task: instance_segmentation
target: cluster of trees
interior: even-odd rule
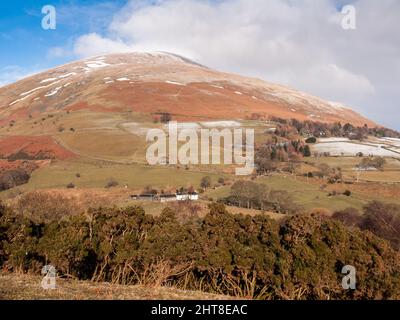
[[[11,161],[20,160],[40,160],[53,159],[55,158],[53,154],[51,154],[51,152],[45,150],[41,150],[35,154],[31,154],[21,150],[19,151],[14,153],[7,156],[8,157],[2,157]]]
[[[317,165],[318,170],[306,173],[305,175],[309,177],[317,177],[322,179],[326,179],[330,183],[334,183],[341,182],[343,177],[342,170],[340,167],[332,167],[325,163],[321,163]]]
[[[148,185],[142,190],[141,194],[154,195],[162,195],[172,193],[191,193],[196,191],[196,189],[192,186],[190,186],[186,187],[182,186],[176,189],[171,188],[165,189],[158,189],[153,187],[149,185]]]
[[[358,168],[363,169],[373,168],[379,170],[383,170],[385,163],[386,165],[386,161],[384,158],[380,157],[370,157],[366,158],[363,158],[359,165],[358,164]]]
[[[206,189],[210,187],[211,187],[211,185],[212,181],[210,176],[206,176],[202,177],[200,184],[201,188]]]
[[[64,195],[60,192],[52,192],[30,191],[22,194],[15,199],[12,207],[16,214],[29,219],[35,223],[50,222],[54,220],[60,220],[68,216],[72,213],[82,210],[75,199],[72,199]]]
[[[0,191],[2,191],[13,188],[13,187],[24,184],[28,182],[30,178],[30,173],[23,169],[12,169],[14,170],[9,170],[2,172],[0,172]]]
[[[385,241],[372,234],[357,230],[350,232],[341,222],[317,215],[292,216],[281,224],[261,214],[256,216],[234,215],[227,212],[222,204],[211,204],[209,213],[205,217],[182,221],[177,213],[167,208],[158,216],[146,215],[141,207],[92,209],[84,214],[74,214],[61,220],[57,219],[46,222],[36,222],[23,215],[17,214],[5,206],[0,206],[0,267],[10,271],[39,272],[45,263],[55,265],[59,276],[66,275],[71,277],[124,284],[168,285],[187,290],[199,290],[245,298],[278,299],[400,299],[400,255]],[[341,270],[344,265],[353,265],[357,271],[357,290],[344,290],[341,285],[342,277]]]
[[[287,137],[296,133],[304,136],[325,137],[347,137],[351,139],[361,140],[369,135],[380,137],[387,137],[400,138],[400,133],[394,130],[382,127],[376,127],[370,128],[366,125],[359,127],[354,126],[349,123],[343,125],[339,122],[333,123],[324,123],[316,121],[300,121],[296,119],[290,119],[290,120],[274,117],[270,120],[277,122],[279,125],[277,129],[276,134],[283,137]]]
[[[166,113],[160,113],[160,122],[163,123],[167,123],[171,121],[172,119],[172,115],[171,117],[170,113],[164,112]]]
[[[270,189],[266,184],[259,184],[252,181],[242,180],[237,180],[231,187],[231,194],[227,197],[219,200],[224,203],[235,206],[266,211],[266,210],[284,214],[293,214],[300,211],[301,207],[294,201],[292,196],[287,191]]]
[[[255,163],[258,173],[263,174],[275,170],[277,167],[279,162],[289,162],[287,161],[295,162],[299,161],[303,157],[311,157],[311,151],[309,146],[300,140],[290,140],[292,141],[270,143],[264,144],[257,148],[255,154]]]
[[[363,230],[368,230],[380,237],[389,241],[395,249],[400,250],[400,206],[395,204],[388,204],[374,200],[363,208],[363,215],[357,209],[351,208],[336,212],[333,214],[333,218],[339,220],[345,224],[352,227],[357,227]]]
[[[153,122],[156,123],[160,122],[163,123],[167,123],[171,121],[172,119],[172,117],[170,113],[166,112],[156,112],[158,113],[154,113],[152,119],[153,117]]]

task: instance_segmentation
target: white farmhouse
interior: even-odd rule
[[[199,196],[197,192],[190,192],[188,193],[178,193],[177,192],[176,197],[178,201],[183,201],[188,200],[195,201],[199,199]]]

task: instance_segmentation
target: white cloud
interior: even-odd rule
[[[62,47],[52,47],[48,50],[47,54],[47,58],[53,59],[54,58],[62,58],[67,57],[71,55],[71,52],[68,50]]]
[[[376,112],[376,101],[380,101],[380,109],[386,105],[388,110],[394,110],[393,101],[399,101],[398,85],[400,81],[400,37],[397,24],[400,19],[400,0],[371,0],[353,1],[357,11],[357,30],[346,31],[341,28],[341,15],[337,8],[339,1],[325,0],[318,1],[306,0],[299,1],[287,0],[222,0],[218,1],[170,0],[148,5],[144,2],[131,1],[114,17],[105,34],[90,33],[79,38],[74,44],[74,52],[80,57],[113,52],[138,51],[168,51],[180,54],[213,68],[262,78],[269,81],[286,84],[327,99],[355,106],[357,110],[389,125],[395,125],[392,117]],[[350,1],[340,1],[343,5]]]
[[[95,33],[91,33],[80,37],[76,42],[74,47],[74,51],[77,55],[82,56],[93,56],[99,54],[104,54],[116,52],[126,52],[131,50],[130,47],[121,41],[104,38]]]
[[[369,80],[363,75],[353,73],[348,70],[341,68],[334,64],[328,64],[326,65],[322,65],[310,66],[301,79],[290,79],[292,83],[298,83],[299,86],[310,92],[318,92],[320,96],[329,97],[334,93],[334,99],[338,101],[346,101],[350,96],[353,101],[363,101],[364,98],[375,93],[375,89]]]

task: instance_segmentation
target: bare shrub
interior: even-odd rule
[[[211,185],[211,177],[209,176],[205,176],[201,179],[200,186],[205,189],[206,189],[210,187]]]
[[[348,208],[341,211],[335,212],[332,216],[333,219],[338,220],[345,224],[345,225],[355,227],[353,226],[358,226],[360,222],[362,219],[361,214],[357,209],[353,208]]]
[[[368,230],[372,232],[378,236],[386,239],[391,242],[392,246],[398,250],[400,250],[400,206],[395,204],[388,204],[381,202],[377,201],[373,201],[364,207],[364,211],[363,220],[359,224],[360,228],[364,230]]]
[[[172,203],[169,207],[176,213],[176,217],[181,221],[186,221],[194,217],[198,217],[198,215],[201,210],[201,206],[193,202],[193,201],[188,200],[186,201],[179,201]]]
[[[105,188],[110,188],[118,186],[119,184],[114,178],[110,178],[106,183]]]
[[[143,265],[141,272],[137,272],[132,267],[131,269],[135,276],[135,283],[146,286],[153,287],[158,287],[167,285],[169,280],[173,278],[180,277],[187,273],[192,269],[193,265],[192,263],[183,263],[173,264],[169,261],[160,258],[155,261],[145,265]]]
[[[33,191],[24,194],[19,197],[14,205],[17,213],[34,221],[57,221],[67,216],[80,213],[80,209],[74,200],[65,196],[60,193]]]

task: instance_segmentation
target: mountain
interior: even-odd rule
[[[146,163],[146,134],[149,128],[164,126],[159,121],[162,114],[169,113],[174,120],[191,122],[181,125],[216,125],[226,127],[234,123],[252,127],[262,133],[275,124],[268,124],[264,121],[248,122],[249,119],[267,119],[271,116],[313,121],[350,123],[361,126],[367,124],[371,127],[374,123],[349,109],[283,86],[270,83],[257,79],[215,71],[182,57],[173,54],[159,52],[155,53],[129,53],[100,56],[71,63],[37,74],[0,88],[0,160],[38,160],[83,158],[99,161],[112,161],[122,163]],[[0,161],[0,168],[9,166],[9,162]]]
[[[215,71],[187,59],[174,54],[158,52],[159,53],[129,53],[100,56],[71,63],[37,74],[0,88],[0,126],[7,126],[12,122],[23,121],[42,114],[64,111],[90,110],[96,112],[123,112],[130,111],[147,114],[169,112],[176,120],[245,119],[253,115],[270,116],[327,122],[339,121],[343,123],[349,122],[355,125],[364,125],[375,126],[374,122],[339,104],[326,102],[316,97],[283,86],[270,83],[257,79]]]

